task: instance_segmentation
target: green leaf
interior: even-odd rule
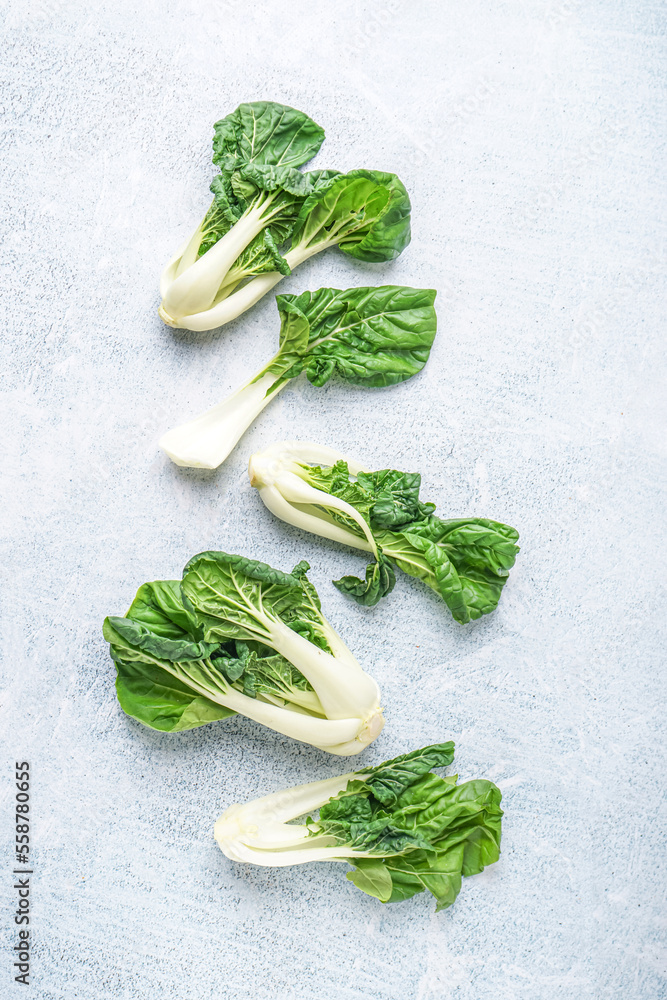
[[[411,207],[407,190],[396,175],[377,171],[364,171],[360,170],[351,172],[358,175],[368,175],[377,183],[381,184],[389,190],[389,198],[382,212],[365,226],[347,236],[339,242],[340,249],[348,255],[360,260],[380,263],[396,259],[409,243],[411,238],[410,219]]]
[[[196,556],[188,562],[183,572],[182,592],[207,637],[248,639],[267,638],[266,626],[261,619],[263,614],[279,619],[289,610],[299,606],[302,601],[302,589],[298,578],[274,569],[265,563],[222,552],[207,551]]]
[[[189,689],[186,685],[158,666],[145,663],[137,663],[116,659],[117,676],[116,689],[119,702],[125,713],[151,728],[165,732],[176,732],[198,727],[237,714],[231,710],[215,703]]]
[[[307,318],[297,304],[284,296],[277,296],[277,302],[281,319],[281,326],[279,340],[281,357],[290,357],[299,358],[303,356],[308,347],[310,331],[310,324]]]
[[[224,638],[269,640],[266,619],[280,620],[290,628],[324,650],[330,651],[326,635],[326,628],[316,590],[305,575],[309,564],[304,562],[297,564],[292,574],[286,574],[260,562],[220,552],[204,552],[190,560],[185,568],[182,585],[183,593],[207,639]]]
[[[431,892],[436,898],[436,912],[449,907],[455,900],[461,888],[461,863],[462,849],[458,848],[448,852],[416,851],[407,853],[398,857],[386,859],[384,863],[392,882],[392,892],[388,902],[402,901],[425,890]]]
[[[385,902],[401,901],[426,890],[435,896],[438,910],[451,906],[460,890],[462,877],[478,873],[499,858],[502,814],[500,790],[491,782],[481,778],[458,785],[456,776],[439,777],[429,769],[446,766],[453,761],[454,744],[447,742],[419,749],[359,772],[364,778],[350,780],[345,789],[322,806],[310,835],[332,837],[340,845],[366,852],[367,856],[348,858],[356,870],[346,876],[363,891]]]
[[[421,370],[427,361],[436,331],[435,291],[393,285],[342,290],[325,288],[299,295],[278,295],[277,302],[282,319],[281,350],[266,371],[286,371],[289,367],[292,377],[304,369],[312,384],[323,385],[334,373],[352,384],[373,387],[389,386],[405,381]],[[285,327],[297,312],[309,323],[307,345],[303,327],[299,326],[300,339],[286,339]]]
[[[180,639],[170,639],[157,634],[139,622],[127,618],[106,617],[103,627],[104,637],[112,644],[143,651],[153,659],[177,662],[206,659],[219,648],[219,643],[194,642],[186,638]]]
[[[318,151],[325,137],[324,130],[305,114],[289,107],[272,102],[261,101],[241,104],[234,112],[216,123],[213,144],[213,162],[224,171],[231,171],[245,163],[280,165],[288,167],[299,167],[312,158]]]
[[[328,652],[331,652],[321,611],[321,603],[315,587],[307,578],[307,572],[310,567],[306,561],[300,561],[292,570],[291,575],[299,581],[301,588],[301,598],[298,604],[295,604],[283,613],[282,619],[293,630],[306,638],[312,643]]]
[[[380,550],[378,561],[368,564],[364,580],[349,575],[333,581],[335,587],[343,593],[351,597],[362,606],[374,606],[385,596],[393,590],[396,580],[393,565]]]
[[[376,531],[375,536],[387,555],[396,561],[397,565],[410,575],[418,577],[439,593],[447,604],[456,620],[463,623],[479,618],[495,609],[519,549],[515,543],[519,534],[512,528],[498,522],[477,518],[444,521],[432,515],[423,521],[411,524],[398,532]]]
[[[171,639],[180,639],[188,637],[198,639],[196,623],[183,606],[180,590],[180,581],[156,581],[141,585],[125,617],[145,625],[156,635]]]
[[[292,168],[268,166],[245,165],[228,177],[220,174],[210,188],[221,203],[220,216],[237,220],[249,205],[257,202],[263,192],[272,195],[267,209],[267,228],[256,236],[234,262],[227,275],[225,284],[235,284],[258,274],[276,271],[284,275],[291,274],[291,268],[277,248],[285,245],[292,234],[300,208],[308,195],[326,188],[339,173],[335,171],[321,171],[301,172]],[[229,223],[221,222],[210,238],[205,232],[200,253],[206,250],[229,229]]]
[[[242,215],[244,209],[234,194],[228,177],[219,174],[213,180],[210,186],[214,199],[201,225],[201,239],[197,256],[201,256],[229,231]]]
[[[234,263],[233,268],[228,276],[229,283],[253,275],[274,271],[287,275],[292,272],[289,265],[278,249],[278,244],[284,242],[285,234],[289,232],[289,227],[281,224],[274,225],[273,220],[271,225],[256,236],[248,245]]]
[[[392,894],[393,886],[391,875],[388,869],[381,859],[369,858],[359,858],[352,861],[355,866],[354,870],[347,873],[346,878],[362,891],[384,902],[388,902]]]
[[[311,194],[302,206],[297,220],[293,239],[294,245],[306,248],[319,244],[337,243],[346,254],[366,261],[381,262],[395,259],[410,242],[410,200],[404,187],[395,174],[360,169],[338,176],[324,189]]]
[[[365,783],[376,798],[386,806],[394,805],[401,794],[421,777],[433,769],[449,766],[453,762],[455,749],[453,741],[425,747],[400,756],[359,773],[371,774]]]
[[[421,475],[417,473],[405,473],[394,470],[383,470],[372,473],[359,473],[358,482],[374,499],[370,512],[370,523],[372,528],[384,528],[396,530],[405,525],[425,518],[435,510],[435,505],[431,503],[424,503],[419,500],[419,492],[421,485]]]

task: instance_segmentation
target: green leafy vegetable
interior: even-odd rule
[[[385,903],[403,900],[426,890],[436,898],[437,911],[452,905],[460,889],[462,876],[477,874],[499,858],[501,831],[500,791],[491,781],[477,779],[458,785],[456,777],[438,777],[431,770],[451,765],[455,748],[451,742],[426,747],[371,768],[285,790],[242,805],[232,805],[215,824],[215,837],[222,851],[232,860],[280,867],[320,860],[348,861],[355,867],[346,877],[361,890]],[[300,824],[289,822],[318,809],[319,815]]]
[[[250,458],[249,472],[252,485],[257,487],[267,507],[277,516],[298,527],[372,553],[375,560],[368,566],[364,580],[348,575],[334,582],[339,589],[363,605],[374,605],[393,589],[395,582],[394,565],[425,583],[443,598],[457,622],[467,623],[495,609],[518,552],[518,531],[507,525],[483,518],[441,519],[434,513],[436,505],[419,500],[421,475],[390,470],[369,472],[330,449],[313,444],[290,442],[275,445]]]
[[[250,274],[260,274],[268,270],[287,275],[291,269],[277,248],[291,236],[303,202],[338,175],[333,170],[303,173],[298,169],[317,153],[324,139],[324,131],[306,115],[289,107],[271,102],[241,104],[231,115],[216,123],[213,144],[213,162],[220,170],[211,183],[213,203],[190,239],[172,259],[162,273],[160,315],[169,325],[179,326],[181,316],[206,310],[229,294],[240,278],[232,276],[226,281],[228,271],[235,262]]]
[[[304,372],[313,385],[322,386],[335,374],[352,384],[370,387],[386,387],[405,381],[420,371],[427,361],[436,331],[435,291],[391,285],[340,290],[325,288],[299,295],[281,295],[276,298],[281,320],[279,352],[257,375],[226,400],[190,422],[167,433],[159,443],[175,464],[183,466],[214,468],[223,462],[244,432],[270,400],[294,378]]]
[[[213,162],[220,170],[211,183],[213,202],[197,230],[163,270],[160,286],[162,302],[158,313],[168,325],[199,331],[213,329],[237,317],[307,258],[336,244],[347,255],[366,261],[381,262],[395,259],[410,242],[410,201],[404,186],[394,174],[369,170],[354,170],[344,175],[334,170],[303,172],[298,169],[316,154],[324,139],[324,131],[306,115],[289,107],[269,102],[243,104],[214,127]]]
[[[159,581],[142,585],[125,617],[107,617],[102,628],[117,668],[117,693],[121,706],[130,716],[155,729],[172,732],[188,729],[239,713],[280,732],[343,756],[357,753],[380,733],[383,723],[377,685],[361,668],[355,658],[323,616],[316,590],[307,578],[308,563],[300,562],[289,575],[255,560],[219,552],[203,552],[186,565],[181,581]]]

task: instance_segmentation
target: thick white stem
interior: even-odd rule
[[[204,311],[182,316],[170,325],[197,332],[201,332],[217,328],[230,322],[238,317],[258,301],[284,277],[280,272],[270,272],[259,276],[241,288],[233,292],[217,303]]]
[[[330,837],[311,838],[307,826],[292,824],[288,822],[321,807],[333,797],[345,789],[351,780],[364,780],[367,775],[349,773],[333,778],[297,786],[259,798],[246,804],[234,804],[225,811],[215,824],[214,836],[224,854],[232,860],[248,862],[264,866],[279,867],[319,860],[335,860],[356,854],[348,848],[332,845]]]
[[[362,727],[362,721],[358,718],[349,718],[332,720],[317,718],[271,705],[258,699],[249,697],[233,689],[223,695],[202,690],[206,697],[286,736],[328,751],[340,744],[353,740]],[[336,748],[329,751],[336,754]],[[359,751],[363,748],[360,742]]]
[[[351,779],[357,777],[353,771],[345,774],[327,779],[310,782],[284,789],[258,798],[244,804],[235,804],[229,807],[218,822],[225,818],[241,821],[240,827],[244,832],[268,821],[285,823],[305,815],[319,808],[345,788]],[[300,828],[292,827],[293,831]]]
[[[276,443],[257,453],[250,458],[249,469],[253,463],[260,462],[256,469],[259,476],[266,470],[275,475],[282,469],[287,469],[303,476],[304,470],[299,468],[303,464],[326,466],[332,466],[338,461],[346,461],[351,475],[356,476],[361,472],[368,472],[369,468],[328,446],[306,441],[287,441]]]
[[[250,484],[257,487],[266,506],[277,516],[295,526],[319,535],[378,555],[374,537],[366,521],[353,506],[335,496],[312,486],[307,480],[308,472],[302,463],[312,462],[332,465],[345,457],[330,449],[309,443],[286,442],[257,453],[249,461]],[[321,508],[343,512],[359,526],[365,537],[360,538],[322,512]],[[364,470],[360,463],[348,462],[349,473],[355,475]]]
[[[179,261],[175,272],[174,279],[184,272],[188,268],[197,261],[202,238],[202,223],[193,234],[184,251]]]
[[[320,648],[279,621],[271,621],[271,645],[282,655],[297,667],[316,692],[328,719],[344,719],[354,715],[361,719],[378,712],[380,694],[376,681],[363,671],[348,649],[343,645],[346,655],[337,658]]]
[[[186,240],[173,257],[169,261],[162,271],[159,286],[160,296],[163,298],[172,282],[175,278],[179,263],[183,254],[188,246],[190,240]]]
[[[162,318],[169,317],[170,325],[181,326],[180,318],[209,309],[228,271],[239,255],[251,241],[264,227],[263,215],[266,205],[249,209],[235,225],[209,250],[176,276],[167,289],[160,308]]]
[[[206,306],[201,306],[187,314],[181,311],[176,320],[167,314],[164,300],[159,312],[163,320],[173,326],[199,332],[215,329],[228,323],[235,319],[256,303],[284,277],[279,271],[260,274],[238,289],[213,306],[213,297]],[[323,243],[310,248],[295,248],[284,255],[292,270],[311,256],[333,244]],[[226,236],[199,260],[202,261],[212,253]]]
[[[188,467],[215,469],[226,459],[242,435],[263,409],[287,383],[285,382],[268,395],[268,391],[282,376],[266,373],[257,380],[247,383],[222,402],[187,423],[169,431],[161,438],[159,445],[176,465]]]

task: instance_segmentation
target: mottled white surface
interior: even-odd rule
[[[664,4],[647,0],[436,0],[321,3],[188,0],[15,0],[3,3],[2,138],[2,570],[4,673],[1,725],[7,746],[2,774],[3,925],[11,926],[12,761],[28,757],[34,770],[34,985],[28,990],[11,982],[12,931],[3,936],[0,995],[56,1000],[162,1000],[651,1000],[665,996],[664,629],[665,387],[660,378],[664,329]],[[453,737],[461,777],[489,776],[503,788],[506,812],[502,861],[465,885],[455,908],[436,916],[430,897],[385,907],[347,884],[342,864],[265,871],[232,864],[212,842],[212,822],[230,802],[340,771],[345,764],[239,718],[173,737],[146,730],[119,711],[100,625],[105,613],[122,613],[142,581],[177,575],[189,556],[210,546],[250,554],[285,569],[304,556],[332,621],[382,686],[388,726],[362,760],[377,761],[428,742]],[[440,331],[427,371],[402,387],[371,392],[333,382],[320,391],[301,381],[284,391],[216,474],[175,469],[155,447],[160,433],[219,399],[271,356],[279,329],[272,296],[223,332],[200,336],[170,331],[156,317],[158,271],[207,206],[212,123],[243,100],[279,100],[310,113],[328,132],[317,166],[395,170],[413,199],[413,244],[391,267],[359,265],[332,251],[302,266],[281,291],[390,281],[437,287]],[[425,491],[444,515],[486,515],[519,527],[523,549],[496,615],[462,628],[421,584],[402,576],[392,596],[374,610],[356,607],[336,592],[330,579],[363,568],[364,557],[293,530],[273,520],[244,479],[247,456],[276,439],[322,440],[370,463],[422,471]]]

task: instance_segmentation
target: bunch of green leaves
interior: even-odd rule
[[[324,130],[303,112],[269,101],[255,101],[239,105],[236,111],[215,123],[213,141],[213,162],[219,169],[211,184],[213,201],[202,223],[202,236],[197,256],[205,253],[235,225],[251,205],[266,195],[271,202],[271,224],[244,251],[242,258],[250,273],[258,274],[265,270],[280,270],[287,275],[290,269],[276,247],[290,237],[303,201],[323,183],[335,175],[335,171],[316,171],[304,174],[298,169],[317,153],[324,140]]]
[[[395,582],[393,563],[410,575],[423,581],[442,597],[456,620],[464,624],[495,609],[518,552],[518,532],[510,526],[483,518],[442,519],[435,515],[435,504],[420,501],[421,478],[420,474],[386,470],[351,476],[346,462],[340,461],[332,466],[302,466],[302,477],[317,488],[349,503],[361,514],[371,530],[378,549],[378,560],[368,566],[364,580],[348,575],[334,583],[339,589],[363,605],[373,605],[393,589]],[[332,509],[330,515],[355,535],[364,537],[358,525],[343,513]]]
[[[307,578],[308,563],[300,561],[289,575],[260,561],[216,551],[207,551],[192,558],[184,569],[181,590],[184,602],[191,611],[206,640],[232,639],[266,642],[270,639],[270,622],[283,622],[293,631],[306,637],[316,646],[329,652],[319,598],[314,587]]]
[[[425,890],[435,895],[438,911],[453,904],[460,889],[462,876],[477,874],[499,858],[501,831],[500,791],[491,781],[475,780],[458,785],[456,776],[440,777],[432,773],[432,769],[448,766],[454,758],[454,744],[449,742],[426,747],[357,774],[370,775],[364,780],[351,780],[343,791],[320,808],[318,820],[312,826],[312,836],[328,835],[347,848],[364,852],[369,856],[348,858],[356,868],[346,876],[361,890],[385,902],[401,901]]]
[[[249,208],[263,199],[268,202],[269,224],[246,248],[236,262],[235,269],[247,276],[275,270],[287,275],[291,269],[278,249],[292,234],[300,209],[307,198],[327,185],[338,173],[334,171],[317,171],[303,173],[298,169],[317,153],[324,139],[324,130],[305,114],[289,107],[272,102],[261,101],[241,104],[234,112],[214,124],[213,163],[220,169],[210,185],[214,199],[202,225],[202,237],[198,252],[200,257],[235,225]]]
[[[299,563],[294,575],[282,573],[260,562],[220,553],[204,553],[191,560],[184,572],[183,581],[158,581],[142,585],[125,617],[107,617],[102,628],[117,669],[116,691],[124,712],[153,729],[172,732],[190,729],[236,713],[217,701],[233,689],[247,696],[298,702],[315,700],[312,687],[294,665],[261,640],[267,636],[256,616],[259,607],[289,624],[326,649],[326,641],[312,622],[320,605],[316,594],[306,577],[307,564]]]
[[[270,372],[280,377],[271,391],[305,371],[308,380],[315,386],[322,386],[335,374],[350,383],[370,387],[390,386],[405,381],[421,370],[427,361],[436,331],[435,290],[389,285],[376,287],[360,287],[344,290],[325,288],[299,295],[279,295],[276,299],[281,318],[280,351],[255,380]]]

